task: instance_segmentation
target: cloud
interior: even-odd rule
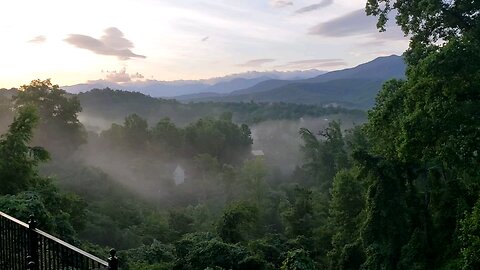
[[[123,83],[130,82],[135,79],[143,79],[144,77],[142,74],[138,73],[138,72],[134,74],[130,74],[126,72],[126,68],[123,68],[119,71],[107,71],[107,74],[105,80],[111,82],[119,83]]]
[[[282,7],[292,6],[293,4],[293,2],[292,1],[284,0],[270,0],[270,5],[277,8],[284,8]]]
[[[385,46],[385,40],[375,39],[371,39],[364,42],[358,43],[355,44],[356,47],[369,48],[376,47],[380,47]]]
[[[352,12],[345,15],[317,25],[310,29],[309,33],[315,35],[319,35],[333,37],[342,37],[361,34],[370,33],[375,29],[376,21],[375,17],[367,16],[364,10],[360,9]]]
[[[40,44],[45,42],[46,41],[46,37],[42,35],[38,35],[40,36],[37,36],[28,41],[30,43]]]
[[[255,59],[248,61],[244,63],[243,63],[236,66],[245,67],[260,67],[265,64],[268,63],[274,62],[276,60],[274,59]]]
[[[135,74],[131,74],[130,77],[133,79],[144,79],[144,76],[141,74],[137,72]]]
[[[391,20],[387,23],[387,31],[380,34],[376,27],[377,18],[372,16],[367,16],[364,9],[359,9],[342,16],[323,23],[321,23],[313,27],[309,30],[309,34],[314,35],[319,35],[329,37],[346,37],[360,35],[369,35],[375,39],[394,40],[404,40],[405,38],[399,27]]]
[[[280,65],[274,67],[277,69],[292,70],[306,70],[308,69],[327,68],[342,66],[346,66],[346,62],[342,59],[310,59],[306,60],[294,61]]]
[[[299,9],[295,11],[295,13],[300,14],[309,12],[317,10],[328,6],[332,5],[334,1],[332,0],[323,0],[323,1],[317,4],[310,5]]]
[[[127,60],[131,58],[146,58],[145,56],[136,54],[130,50],[135,46],[130,40],[126,39],[121,31],[114,27],[112,27],[105,30],[104,31],[105,34],[99,39],[94,38],[89,36],[76,34],[71,34],[64,40],[68,43],[79,48],[88,50],[101,55],[107,55],[116,56],[122,60]]]

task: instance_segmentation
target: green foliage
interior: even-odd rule
[[[13,118],[12,104],[11,99],[6,94],[8,90],[0,89],[0,134],[3,134],[8,126],[12,122]]]
[[[388,13],[396,9],[397,21],[411,37],[411,46],[406,55],[409,65],[406,79],[387,82],[378,96],[375,107],[368,113],[369,123],[345,132],[339,122],[332,121],[319,135],[307,129],[300,130],[304,160],[291,177],[273,173],[262,158],[250,159],[252,136],[249,126],[235,124],[242,122],[252,123],[268,119],[295,119],[307,115],[316,116],[347,110],[290,104],[224,103],[181,104],[177,102],[150,98],[140,94],[108,90],[90,92],[79,96],[95,109],[88,113],[108,116],[117,120],[127,115],[123,124],[115,124],[98,136],[92,136],[93,148],[103,146],[125,156],[124,168],[136,178],[146,177],[151,182],[145,188],[156,199],[146,202],[117,184],[112,177],[99,170],[63,160],[46,168],[46,172],[54,172],[61,177],[60,188],[75,190],[81,198],[60,192],[50,181],[39,176],[38,165],[49,158],[44,148],[28,146],[32,138],[45,139],[68,135],[57,143],[72,153],[81,143],[82,128],[76,117],[81,108],[75,98],[70,98],[49,81],[32,81],[15,99],[18,116],[0,142],[0,209],[24,219],[34,211],[42,227],[75,242],[77,233],[85,241],[122,250],[124,269],[361,269],[365,270],[442,269],[480,269],[480,192],[479,156],[480,134],[480,39],[478,2],[469,1],[407,0],[403,1],[367,0],[367,14],[379,15],[379,28],[385,26]],[[184,183],[174,186],[170,178],[148,173],[149,169],[164,164],[186,167],[188,174]],[[116,106],[100,109],[96,98]],[[29,103],[38,109],[41,118],[36,117]],[[38,120],[42,131],[32,133]],[[169,121],[170,111],[181,112]],[[160,119],[154,127],[147,125]]]
[[[408,243],[402,248],[401,253],[401,259],[396,267],[399,269],[417,269],[419,270],[424,269],[428,269],[428,264],[427,260],[426,251],[429,248],[427,244],[427,236],[424,232],[417,229],[412,235]]]
[[[15,217],[20,220],[27,221],[32,214],[38,223],[38,227],[60,237],[69,242],[76,242],[76,231],[82,229],[85,223],[85,203],[79,198],[72,194],[61,193],[49,180],[43,180],[42,183],[30,188],[15,195],[0,196],[0,210]]]
[[[398,158],[398,145],[401,144],[402,137],[398,128],[400,120],[399,118],[403,111],[404,98],[405,94],[402,87],[405,83],[401,81],[393,80],[384,84],[383,88],[376,98],[376,102],[375,109],[369,112],[369,121],[367,124],[366,129],[369,137],[373,142],[373,150],[389,158]]]
[[[395,17],[398,25],[400,25],[405,34],[411,35],[411,42],[408,57],[410,64],[416,64],[418,60],[441,47],[439,43],[444,42],[448,42],[462,36],[471,36],[478,35],[480,20],[478,3],[471,1],[448,1],[426,0],[422,1],[410,0],[402,1],[380,0],[367,0],[366,12],[370,15],[375,15],[379,17],[377,27],[383,31],[392,9],[397,12]]]
[[[326,140],[320,141],[310,130],[303,128],[300,129],[300,134],[304,142],[302,149],[304,153],[304,157],[305,161],[304,168],[316,181],[321,183],[322,189],[327,190],[331,187],[332,180],[337,172],[342,169],[347,168],[350,166],[346,150],[345,143],[339,122],[334,121],[329,123],[328,127],[323,131],[318,134]]]
[[[461,253],[463,258],[463,262],[462,269],[466,270],[469,269],[480,269],[480,199],[476,204],[471,213],[464,218],[461,222],[460,235],[460,239],[462,242],[463,248],[462,246]]]
[[[34,142],[44,147],[55,155],[61,155],[59,156],[69,155],[81,145],[86,142],[86,134],[82,125],[77,117],[82,110],[78,97],[68,97],[66,92],[58,87],[58,85],[53,85],[49,79],[43,81],[39,80],[34,80],[28,85],[23,85],[18,93],[14,98],[15,106],[17,110],[25,106],[32,106],[37,109],[39,117],[39,125],[35,132]]]
[[[347,114],[360,119],[364,119],[365,113],[359,110],[351,110],[339,107],[327,107],[320,105],[310,105],[278,102],[274,103],[235,102],[206,102],[183,104],[174,100],[155,98],[136,92],[132,92],[117,90],[107,89],[95,89],[78,95],[86,114],[104,119],[111,122],[118,122],[128,115],[135,113],[148,120],[149,123],[154,123],[163,118],[168,117],[173,122],[178,125],[183,126],[196,121],[200,118],[220,118],[223,120],[230,120],[229,114],[232,114],[231,120],[237,123],[253,124],[269,120],[280,120],[284,119],[297,120],[303,117],[319,117],[328,115],[343,114]],[[380,82],[374,84],[375,91],[379,88]]]
[[[312,192],[308,189],[299,187],[295,187],[295,195],[292,200],[291,205],[288,210],[284,213],[284,217],[287,225],[286,230],[288,235],[292,238],[294,238],[298,236],[302,236],[308,239],[312,237],[314,224],[313,221],[313,211]]]
[[[283,260],[283,253],[285,252],[286,244],[282,240],[280,235],[273,235],[265,239],[254,240],[249,242],[248,247],[249,251],[262,259],[267,262],[270,262],[274,267],[279,268]]]
[[[237,243],[243,241],[247,239],[247,235],[251,232],[258,218],[258,210],[256,206],[245,203],[236,203],[226,208],[224,212],[221,220],[218,227],[218,233],[222,240],[228,243]]]
[[[162,118],[156,125],[152,130],[152,137],[153,141],[160,144],[160,147],[171,154],[173,154],[177,151],[183,147],[183,131],[175,126],[175,124],[168,118]]]
[[[217,239],[210,235],[200,234],[194,235],[187,235],[180,241],[175,244],[176,253],[179,259],[174,269],[195,269],[202,270],[212,266],[212,268],[219,267],[225,269],[248,269],[246,266],[250,265],[249,253],[242,246],[225,243]]]
[[[2,187],[0,194],[10,194],[6,196],[0,196],[0,210],[10,214],[26,222],[32,214],[38,221],[40,227],[71,241],[75,240],[76,230],[82,229],[84,225],[84,203],[77,195],[62,193],[52,184],[51,180],[39,176],[38,169],[39,163],[49,160],[49,153],[41,147],[30,147],[29,143],[33,136],[33,130],[39,120],[35,108],[31,106],[19,107],[18,113],[6,134],[2,135],[0,142],[0,183]]]
[[[462,219],[464,211],[473,213],[474,203],[478,200],[479,184],[478,166],[480,159],[478,153],[480,117],[478,111],[480,96],[479,49],[480,45],[478,4],[467,1],[386,1],[368,0],[367,13],[380,16],[378,26],[384,26],[387,13],[393,10],[397,13],[396,20],[411,37],[410,48],[406,55],[409,66],[407,80],[388,82],[377,99],[377,104],[369,114],[367,129],[375,154],[380,155],[400,169],[396,174],[409,174],[405,166],[410,168],[410,175],[403,181],[406,188],[404,195],[397,192],[402,208],[397,210],[397,216],[406,211],[406,236],[398,265],[390,268],[409,269],[459,269],[463,263],[465,269],[476,269],[469,265],[469,260],[461,247],[475,246],[475,239],[467,237],[458,237],[469,230],[467,219]],[[382,257],[370,255],[367,260],[373,261]],[[372,250],[383,252],[382,246],[375,246]],[[412,177],[412,169],[419,175]]]
[[[281,269],[284,270],[312,270],[316,269],[313,260],[309,257],[308,252],[302,249],[298,249],[290,251],[289,251],[286,258],[283,262]]]
[[[370,185],[367,192],[365,210],[365,220],[362,226],[361,236],[367,257],[362,269],[395,269],[399,259],[402,246],[406,243],[406,238],[408,233],[407,214],[407,208],[405,200],[405,184],[406,180],[402,177],[404,169],[400,164],[395,164],[385,160],[365,155],[358,154],[357,158],[363,161],[363,170],[366,175]]]
[[[174,248],[171,246],[163,244],[160,242],[155,240],[151,245],[143,245],[137,248],[128,250],[124,255],[124,264],[128,266],[123,268],[128,269],[136,269],[154,270],[161,269],[172,269],[175,259],[174,252]]]
[[[185,128],[185,140],[187,155],[193,156],[197,154],[208,154],[219,159],[227,163],[237,162],[243,158],[250,150],[250,146],[252,143],[251,135],[249,129],[243,126],[240,127],[232,122],[220,120],[206,119],[201,119]]]
[[[123,125],[112,124],[110,129],[102,132],[101,137],[105,139],[108,144],[117,149],[125,148],[128,150],[141,153],[147,150],[146,145],[153,154],[160,154],[167,158],[190,158],[195,156],[208,155],[219,160],[221,163],[237,163],[242,161],[244,157],[249,154],[252,142],[250,129],[245,125],[238,125],[227,120],[207,119],[200,119],[184,128],[179,128],[168,119],[161,119],[154,128],[149,129],[147,121],[135,113],[126,117]]]
[[[193,227],[194,220],[184,212],[176,211],[174,210],[170,210],[168,216],[168,221],[169,227],[173,234],[174,239],[178,239],[182,236],[193,231]]]
[[[133,114],[126,117],[124,123],[123,127],[124,129],[124,133],[127,145],[133,148],[138,148],[142,150],[147,140],[149,135],[147,129],[148,129],[148,125],[146,121],[136,114]]]
[[[361,214],[364,207],[364,193],[362,185],[352,171],[340,171],[335,177],[331,191],[331,196],[328,225],[332,228],[329,229],[334,232],[332,239],[332,249],[328,254],[330,262],[330,269],[358,269],[363,262],[362,249],[358,244],[359,234],[359,224],[361,224]]]
[[[0,137],[0,183],[2,187],[0,194],[14,194],[26,189],[30,186],[35,184],[39,180],[38,171],[38,164],[49,159],[49,154],[43,148],[37,147],[30,147],[29,143],[33,135],[33,130],[38,122],[38,118],[34,108],[30,107],[24,107],[19,112],[10,126],[9,131]]]
[[[245,161],[239,173],[239,179],[246,189],[248,193],[250,193],[251,198],[255,200],[256,202],[260,202],[265,197],[266,193],[268,187],[266,182],[267,170],[266,166],[264,162],[261,158],[253,158]]]

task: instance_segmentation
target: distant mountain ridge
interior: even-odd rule
[[[323,71],[312,69],[314,70],[279,72],[281,71],[259,72],[253,71],[249,72],[229,75],[222,77],[200,80],[188,80],[166,81],[151,80],[122,83],[117,83],[105,80],[97,80],[86,83],[69,86],[63,86],[62,88],[71,93],[76,93],[85,92],[94,89],[99,89],[108,88],[138,92],[155,97],[172,97],[184,95],[189,95],[207,93],[227,94],[233,91],[251,87],[263,81],[274,79],[280,79],[295,80],[309,78],[326,73]]]
[[[373,106],[375,98],[383,83],[390,79],[400,79],[405,78],[406,65],[402,56],[393,55],[378,58],[355,67],[325,73],[317,70],[290,72],[252,72],[237,74],[205,80],[191,81],[175,81],[167,82],[151,80],[118,84],[106,81],[99,81],[67,87],[62,87],[71,93],[85,92],[94,88],[100,89],[107,88],[138,92],[155,97],[172,98],[182,102],[206,102],[210,101],[221,102],[277,102],[307,104],[316,104],[330,106],[340,106],[358,109],[367,109]]]
[[[210,101],[239,102],[247,102],[251,101],[260,102],[279,102],[309,104],[318,104],[340,106],[364,109],[371,108],[374,104],[374,100],[383,83],[390,79],[400,79],[405,78],[406,65],[404,61],[403,57],[395,55],[377,58],[371,61],[352,68],[325,73],[312,78],[297,80],[269,80],[263,81],[251,87],[234,91],[228,94],[221,94],[197,96],[181,96],[175,98],[181,101],[191,101],[195,102]]]

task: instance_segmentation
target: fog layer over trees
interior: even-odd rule
[[[11,123],[0,139],[0,209],[25,221],[33,209],[40,227],[95,254],[105,254],[108,247],[118,248],[123,269],[399,269],[480,269],[480,160],[478,147],[480,143],[480,28],[478,4],[464,1],[399,1],[367,0],[367,14],[379,16],[378,28],[384,27],[389,13],[395,9],[397,22],[411,38],[410,48],[404,55],[408,64],[407,79],[386,82],[364,124],[358,112],[346,110],[328,113],[323,109],[283,104],[210,104],[184,105],[168,105],[184,113],[181,119],[159,117],[139,107],[118,119],[120,107],[93,109],[84,113],[115,123],[92,132],[79,122],[82,96],[70,96],[48,81],[37,80],[21,88],[18,94],[0,96],[1,123]],[[185,172],[185,178],[175,183],[173,173],[180,166]],[[129,95],[107,89],[99,94],[114,97]],[[286,113],[281,117],[268,115],[279,108]],[[191,110],[198,109],[200,117],[192,117]]]

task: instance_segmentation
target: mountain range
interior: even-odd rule
[[[154,97],[169,98],[179,96],[206,93],[226,94],[236,90],[248,88],[253,86],[263,81],[274,79],[291,80],[297,80],[309,78],[326,73],[323,71],[314,69],[302,71],[287,71],[283,72],[279,71],[260,72],[254,71],[229,75],[222,77],[200,80],[188,80],[166,81],[150,80],[121,83],[117,83],[106,80],[96,80],[85,83],[68,86],[62,86],[61,88],[71,93],[75,94],[88,91],[92,89],[100,89],[107,88],[139,92]]]
[[[153,97],[172,98],[182,102],[264,102],[268,103],[275,102],[306,104],[318,104],[328,106],[340,106],[350,108],[367,109],[373,106],[375,98],[385,80],[394,79],[401,79],[405,77],[406,65],[402,56],[393,55],[377,58],[369,62],[350,68],[329,72],[325,72],[317,70],[282,72],[275,71],[271,72],[252,72],[237,74],[205,80],[191,81],[161,81],[151,80],[125,83],[121,84],[104,81],[98,81],[71,86],[61,87],[72,93],[84,92],[94,89],[108,88],[139,92]]]
[[[391,79],[401,79],[405,77],[406,66],[404,60],[401,56],[391,55],[392,56],[380,57],[355,67],[342,70],[334,71],[319,75],[312,78],[296,80],[269,80],[263,81],[251,87],[230,92],[226,94],[212,93],[206,93],[176,97],[176,99],[185,102],[189,101],[198,102],[212,101],[225,102],[279,102],[309,104],[320,104],[365,109],[369,108],[374,105],[375,97],[385,81]]]

